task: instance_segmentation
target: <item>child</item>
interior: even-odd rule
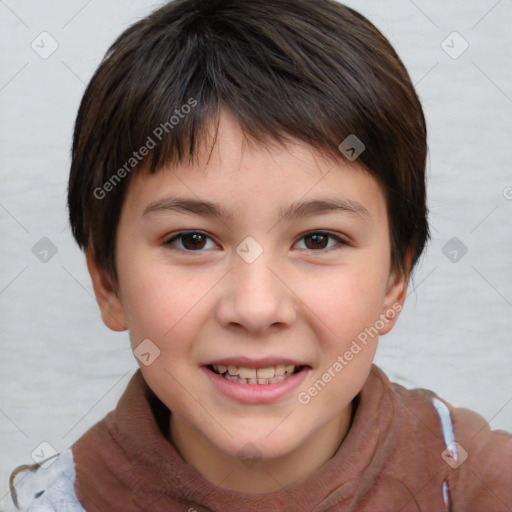
[[[373,362],[379,336],[391,331],[405,302],[408,280],[429,238],[425,189],[426,131],[422,108],[404,66],[384,36],[360,14],[332,0],[174,0],[126,30],[111,47],[85,92],[76,120],[68,200],[73,236],[83,249],[104,323],[115,331],[127,330],[139,366],[115,409],[46,467],[20,466],[11,475],[11,497],[18,510],[81,512],[189,511],[512,511],[512,434],[491,429],[477,413],[454,407],[427,389],[408,390],[393,382]]]

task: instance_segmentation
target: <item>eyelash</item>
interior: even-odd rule
[[[348,246],[350,244],[340,237],[332,233],[326,231],[319,230],[308,232],[302,235],[299,240],[319,234],[335,240],[339,243],[333,247],[325,249],[305,249],[309,252],[320,253],[326,253],[338,248],[337,246]],[[183,231],[174,235],[170,238],[165,241],[163,245],[171,246],[173,242],[177,240],[182,238],[187,235],[198,234],[210,239],[212,238],[205,233],[200,231]],[[192,253],[201,253],[205,250],[194,250],[182,249],[178,248],[176,249],[183,252]]]

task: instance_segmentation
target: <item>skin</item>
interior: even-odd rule
[[[365,383],[376,352],[378,336],[373,337],[308,404],[299,403],[298,394],[308,390],[365,329],[378,323],[380,336],[391,330],[399,315],[387,319],[386,313],[404,303],[408,276],[391,272],[389,227],[384,194],[378,182],[357,164],[340,161],[334,164],[303,143],[268,147],[248,142],[232,117],[222,114],[218,139],[208,162],[209,149],[206,145],[196,164],[164,169],[153,175],[144,172],[133,176],[123,206],[117,233],[116,267],[118,272],[118,289],[113,288],[88,249],[87,263],[104,323],[114,331],[128,330],[133,350],[147,337],[160,349],[160,356],[149,366],[138,363],[149,386],[172,412],[168,437],[182,457],[207,479],[219,486],[246,492],[271,492],[313,473],[336,453],[350,426],[353,400]],[[242,404],[216,391],[200,367],[211,360],[241,356],[293,358],[311,367],[302,386],[272,404]],[[367,217],[343,210],[288,220],[278,218],[279,208],[298,200],[343,197],[364,206]],[[172,195],[217,202],[233,214],[231,219],[210,218],[190,213],[166,211],[142,216],[149,203]],[[247,263],[235,250],[247,236],[253,237],[264,251],[253,263]],[[236,455],[248,442],[257,447],[261,458],[249,468]],[[205,235],[196,246],[185,236],[166,244],[172,236],[183,230],[198,230]],[[331,238],[310,239],[311,231],[326,230],[348,243]]]

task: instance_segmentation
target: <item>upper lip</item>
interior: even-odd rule
[[[256,368],[261,368],[274,367],[279,365],[310,366],[305,364],[288,358],[280,357],[251,358],[246,356],[241,356],[239,357],[232,357],[218,358],[207,363],[203,366],[213,365],[212,366],[221,364],[227,366],[231,365],[239,367]]]

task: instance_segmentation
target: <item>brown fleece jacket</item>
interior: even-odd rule
[[[239,492],[219,487],[205,479],[195,468],[184,461],[164,434],[168,429],[170,412],[148,387],[139,369],[134,375],[115,409],[93,427],[73,445],[76,476],[75,493],[87,512],[206,512],[310,512],[356,511],[361,512],[413,512],[499,512],[512,511],[512,438],[510,433],[501,430],[491,431],[483,417],[472,411],[451,406],[431,391],[423,389],[410,390],[390,381],[379,367],[374,364],[364,386],[354,401],[355,413],[350,430],[334,456],[312,474],[280,490],[263,494]]]

